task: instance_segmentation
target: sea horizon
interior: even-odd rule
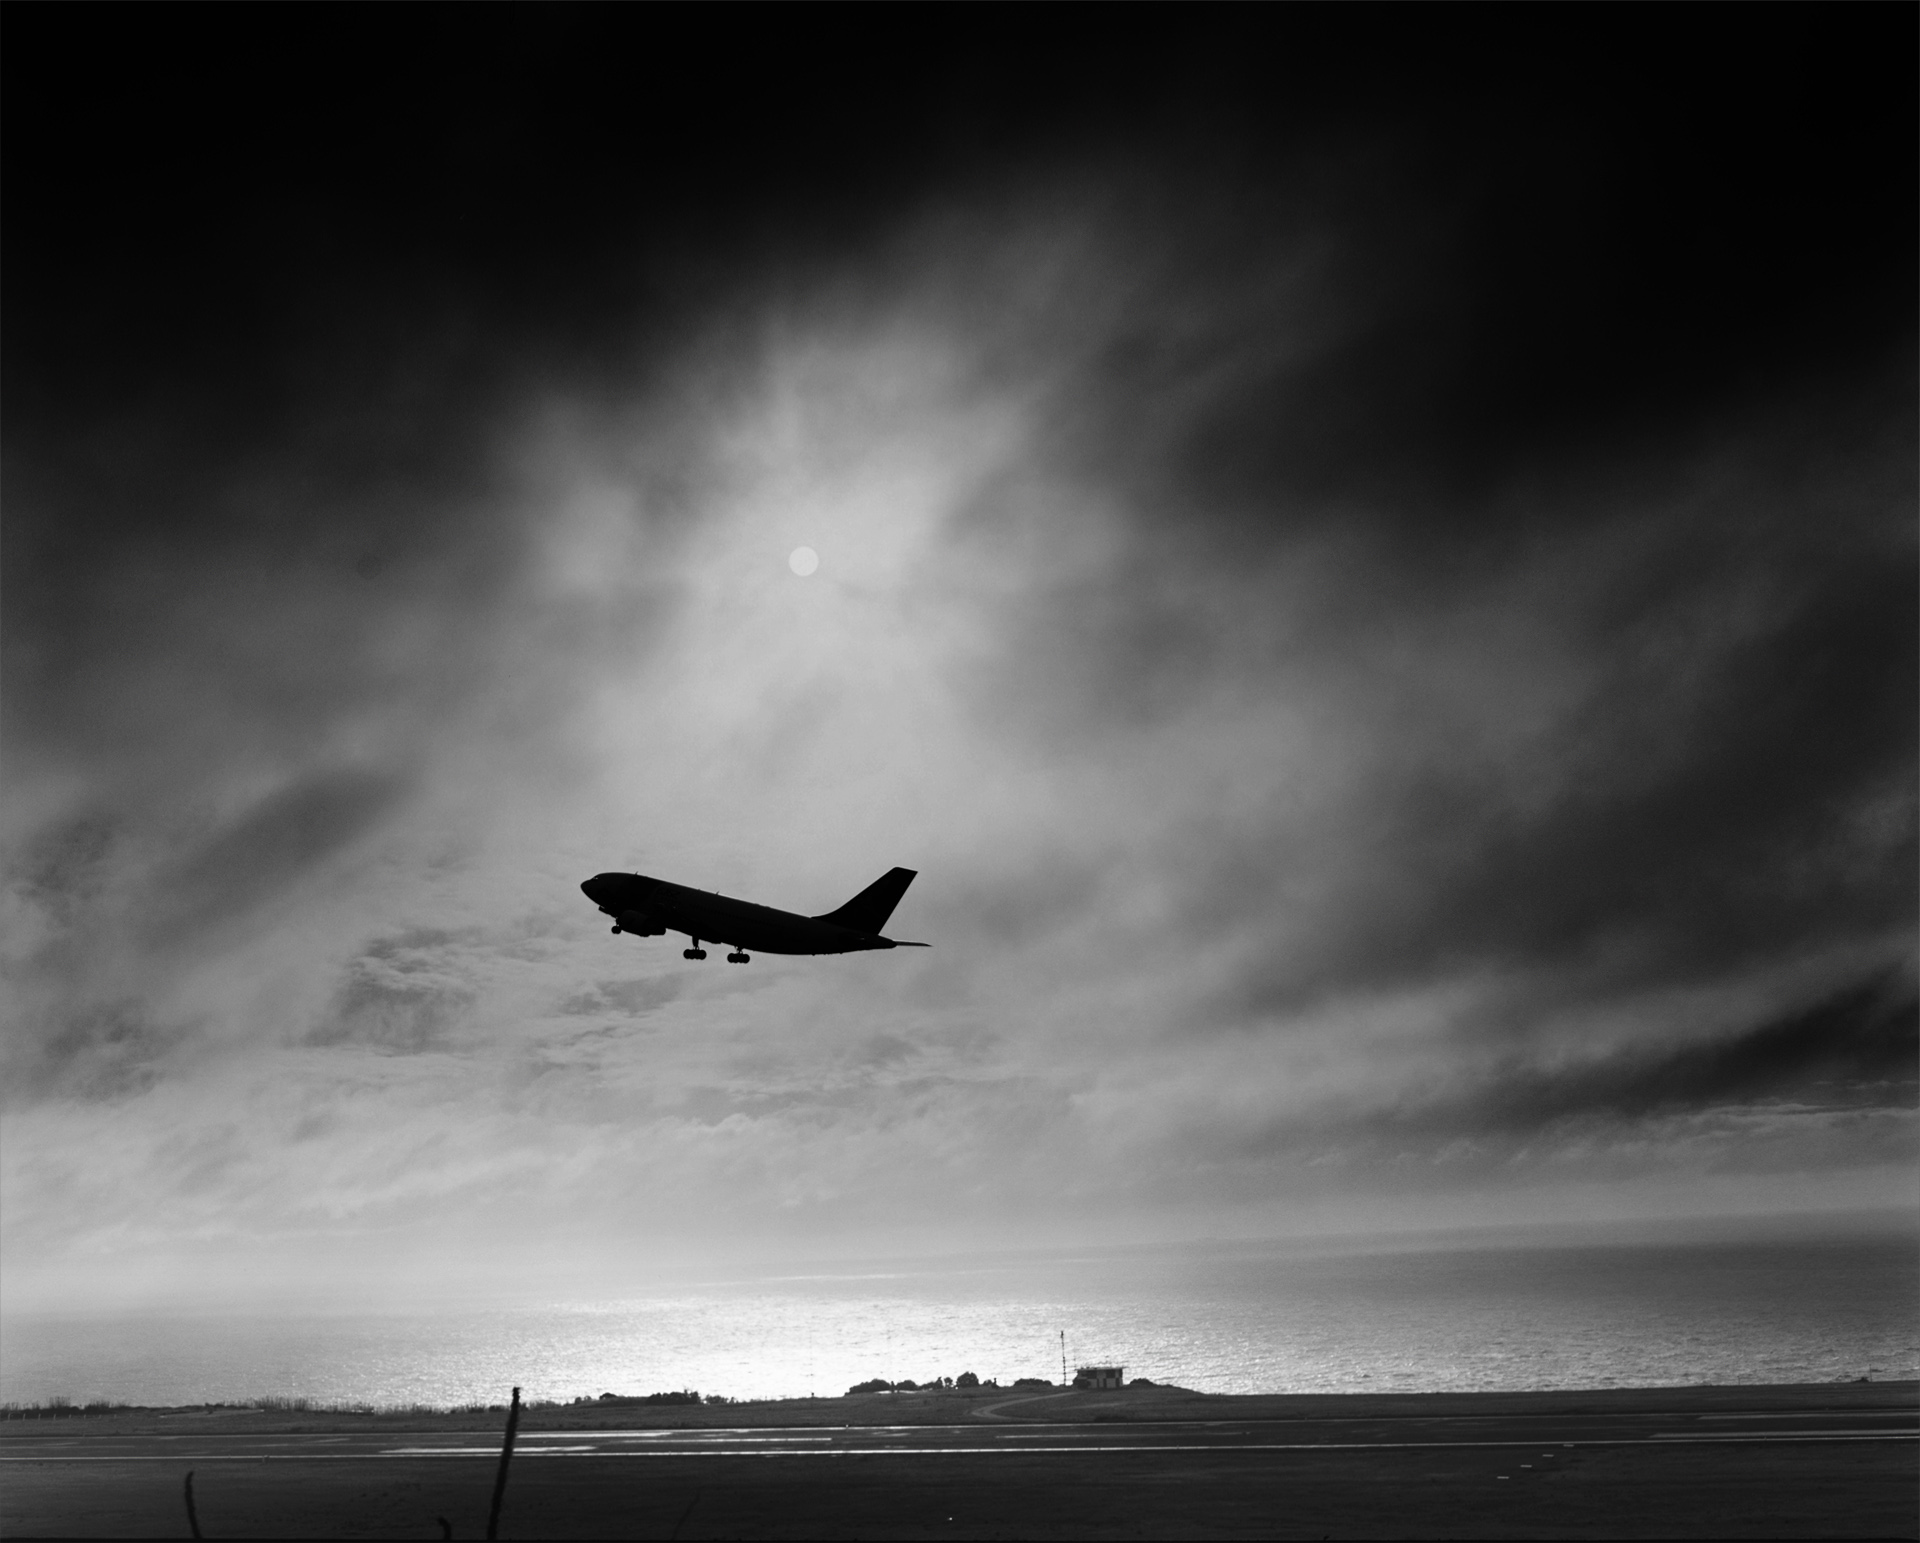
[[[695,1281],[666,1272],[638,1289],[501,1302],[334,1299],[326,1304],[164,1306],[0,1313],[0,1403],[101,1402],[170,1406],[277,1398],[386,1407],[496,1404],[516,1385],[530,1402],[689,1390],[738,1399],[837,1395],[868,1380],[923,1383],[968,1372],[1006,1386],[1025,1376],[1057,1383],[1080,1364],[1120,1364],[1133,1377],[1215,1393],[1466,1391],[1905,1379],[1920,1376],[1920,1239],[1906,1213],[1877,1212],[1798,1228],[1789,1217],[1723,1223],[1723,1237],[1673,1236],[1690,1225],[1604,1229],[1479,1229],[1441,1234],[1088,1247],[740,1271]]]

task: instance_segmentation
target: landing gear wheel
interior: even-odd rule
[[[620,926],[616,925],[610,929],[612,935],[618,936],[624,931]]]
[[[704,960],[707,956],[706,951],[695,947],[683,951],[683,957],[692,960]]]
[[[727,957],[728,962],[743,963],[750,962],[750,955],[743,951],[736,951],[728,954]]]

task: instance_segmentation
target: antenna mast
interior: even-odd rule
[[[1062,1386],[1070,1385],[1067,1373],[1067,1359],[1064,1330],[1060,1330],[1060,1337],[1062,1372]]]

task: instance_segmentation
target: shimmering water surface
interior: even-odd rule
[[[1508,1389],[1814,1381],[1920,1376],[1920,1249],[1910,1237],[1853,1240],[1381,1251],[1314,1255],[1246,1247],[935,1264],[839,1274],[767,1276],[604,1300],[406,1312],[337,1311],[277,1317],[194,1314],[0,1319],[0,1398],[21,1403],[57,1396],[154,1404],[241,1400],[265,1394],[379,1404],[499,1402],[514,1383],[532,1400],[690,1388],[740,1397],[836,1394],[865,1379],[1061,1377],[1062,1330],[1068,1362],[1121,1362],[1132,1376],[1214,1392]]]

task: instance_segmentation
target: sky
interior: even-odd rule
[[[661,33],[611,9],[416,11],[402,28],[317,11],[125,15],[104,40],[83,11],[10,16],[4,291],[4,1058],[0,1065],[0,1281],[14,1306],[577,1284],[906,1253],[1911,1208],[1916,1204],[1914,219],[1910,10],[1749,11],[1696,43],[1636,11],[1107,13],[1096,37],[1014,44],[1011,16],[697,17]],[[819,914],[898,863],[919,872],[889,928],[927,951],[688,963],[677,940],[612,936],[577,884],[614,868]]]

